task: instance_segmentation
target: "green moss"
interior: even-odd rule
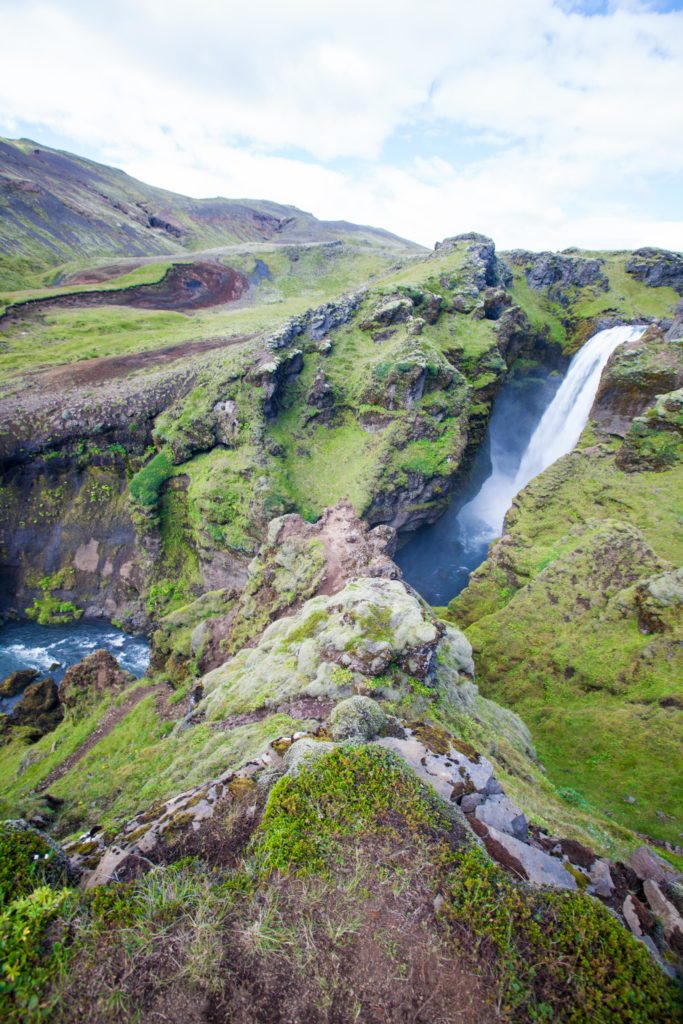
[[[144,509],[155,509],[159,499],[161,489],[173,472],[173,464],[168,452],[163,450],[156,453],[153,457],[130,481],[129,490],[132,501]]]
[[[83,610],[78,608],[73,602],[61,598],[53,592],[73,589],[75,580],[73,569],[62,569],[57,572],[39,579],[37,585],[42,593],[41,597],[36,597],[32,606],[24,610],[28,618],[36,621],[41,625],[66,624],[78,620],[83,614]]]
[[[341,745],[328,754],[302,769],[295,778],[285,777],[278,782],[271,792],[265,812],[253,845],[254,862],[261,877],[273,871],[319,872],[332,869],[342,841],[355,836],[395,835],[404,830],[410,835],[438,828],[445,830],[449,823],[438,804],[402,761],[388,751],[371,745]]]
[[[0,824],[0,908],[13,900],[23,896],[42,886],[60,887],[67,882],[64,865],[56,856],[53,847],[34,830],[19,830]]]
[[[12,901],[0,911],[0,1015],[7,1024],[31,1024],[50,1019],[54,1008],[54,1000],[45,997],[49,984],[64,967],[67,957],[61,944],[47,944],[47,929],[59,913],[64,913],[70,897],[69,890],[56,891],[48,887],[42,887]]]
[[[488,860],[479,848],[472,847],[457,854],[454,868],[448,877],[444,917],[458,933],[473,937],[492,967],[497,993],[496,1000],[505,1019],[519,1022],[553,1020],[580,1023],[586,1021],[672,1022],[683,1007],[676,986],[662,974],[647,952],[599,902],[580,893],[531,891],[515,884],[505,871]]]

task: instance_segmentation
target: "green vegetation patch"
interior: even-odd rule
[[[518,1022],[555,1020],[580,1024],[587,1021],[673,1022],[683,1007],[677,986],[667,978],[654,963],[649,954],[598,901],[582,894],[532,890],[515,883],[503,869],[492,863],[479,848],[473,846],[457,853],[454,868],[448,875],[443,916],[468,951],[473,939],[482,961],[488,963],[497,992],[496,1004],[503,1019]]]

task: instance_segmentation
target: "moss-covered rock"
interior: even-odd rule
[[[132,673],[121,669],[118,663],[111,653],[105,650],[97,650],[68,669],[62,681],[59,693],[61,702],[73,718],[81,718],[104,696],[114,696],[137,680]]]
[[[330,716],[330,725],[332,736],[336,741],[353,740],[366,741],[374,739],[382,730],[386,723],[386,717],[381,708],[376,701],[368,697],[357,695],[337,703]]]
[[[11,673],[0,682],[0,698],[10,698],[16,696],[31,683],[35,682],[39,678],[39,674],[37,670],[31,668],[16,671]]]
[[[647,470],[660,471],[670,468],[683,459],[683,388],[666,394],[660,395],[644,415],[634,419],[631,424],[616,458],[616,464],[622,469],[628,472]]]
[[[13,728],[22,727],[27,730],[27,735],[30,739],[35,740],[54,729],[63,718],[63,710],[59,698],[57,685],[52,677],[47,677],[41,680],[29,684],[24,690],[20,699],[14,707],[8,719]]]

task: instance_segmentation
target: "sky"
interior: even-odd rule
[[[343,219],[382,227],[431,247],[437,239],[473,229],[487,234],[502,248],[631,248],[648,244],[683,250],[683,0],[308,0],[266,0],[238,5],[230,0],[100,0],[0,0],[0,135],[26,137],[122,168],[145,182],[189,195],[260,198],[295,205],[325,219]]]

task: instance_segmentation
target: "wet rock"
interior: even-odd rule
[[[489,854],[496,860],[519,877],[528,881],[533,885],[574,890],[578,888],[575,878],[562,864],[559,860],[534,847],[530,846],[511,835],[484,823],[475,818],[472,822],[474,829],[483,841]]]
[[[330,727],[333,739],[337,742],[347,740],[369,741],[375,738],[382,730],[386,722],[386,716],[376,701],[371,698],[362,696],[354,696],[338,703],[330,714]]]
[[[0,698],[10,698],[16,696],[30,684],[36,681],[39,677],[39,672],[32,668],[15,671],[4,678],[0,684]]]
[[[528,839],[528,822],[522,810],[507,797],[500,794],[489,797],[481,804],[475,808],[474,815],[478,820],[500,832],[505,832],[524,842]]]
[[[136,681],[136,677],[131,673],[121,669],[116,659],[107,650],[98,650],[89,655],[80,662],[68,669],[62,681],[60,692],[60,699],[72,716],[81,717],[100,698],[107,693],[117,693]]]
[[[28,685],[9,717],[12,726],[21,726],[29,728],[31,739],[37,739],[57,727],[63,717],[63,710],[60,703],[57,684],[51,676]]]

